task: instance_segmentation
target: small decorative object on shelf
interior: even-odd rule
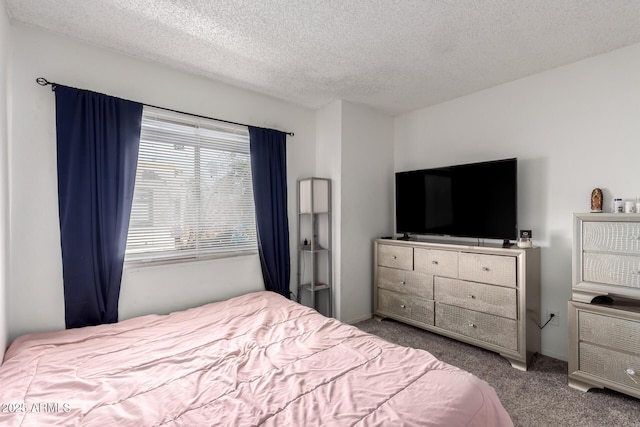
[[[632,200],[627,200],[625,201],[625,205],[624,212],[627,213],[636,213],[636,202]]]
[[[624,205],[625,207],[624,201],[620,198],[616,198],[613,202],[613,210],[612,208],[613,213],[623,213],[624,211]]]
[[[532,246],[532,242],[531,240],[532,234],[531,230],[520,230],[520,237],[517,242],[517,246],[520,248],[531,248]]]
[[[602,212],[603,200],[603,194],[601,189],[599,188],[594,188],[591,194],[591,212],[596,213]]]

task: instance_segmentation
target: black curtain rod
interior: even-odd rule
[[[149,104],[143,104],[143,105],[163,110],[177,113],[184,114],[191,116],[205,119],[214,120],[225,123],[243,126],[251,126],[246,124],[225,120],[213,118],[209,117],[180,111],[163,107],[160,107]],[[46,86],[50,85],[52,90],[55,91],[56,86],[61,85],[54,82],[50,82],[44,78],[40,77],[36,79],[37,83],[42,86]],[[283,132],[286,134],[293,137],[295,134],[292,132]],[[269,129],[267,128],[261,128],[264,129]]]

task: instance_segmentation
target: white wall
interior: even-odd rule
[[[11,272],[9,292],[9,338],[28,332],[64,328],[63,292],[57,204],[54,95],[49,89],[38,86],[34,80],[41,76],[51,81],[151,104],[206,116],[295,132],[295,137],[288,139],[287,152],[291,246],[295,249],[295,183],[297,178],[314,174],[315,128],[315,111],[143,61],[28,27],[18,25],[11,28],[14,57],[11,87],[15,95],[12,104],[13,126],[10,142],[12,234],[19,237],[11,240]],[[258,256],[252,256],[160,267],[124,268],[119,314],[121,319],[149,312],[162,313],[263,288]],[[292,284],[296,273],[292,270]]]
[[[343,322],[351,323],[370,318],[372,314],[372,300],[373,266],[372,239],[390,233],[392,220],[392,195],[389,178],[393,176],[393,118],[347,101],[335,101],[317,112],[317,135],[316,164],[317,176],[332,178],[332,196],[334,291],[334,315]]]
[[[315,160],[316,176],[331,179],[332,198],[331,203],[332,211],[331,215],[332,225],[332,257],[333,276],[332,280],[333,304],[333,316],[340,320],[343,303],[340,293],[341,283],[342,254],[341,247],[341,211],[340,207],[342,190],[342,176],[341,172],[342,164],[342,101],[335,101],[316,112],[316,144]]]
[[[8,331],[7,302],[7,291],[9,275],[8,271],[9,267],[9,157],[8,153],[9,137],[8,129],[9,117],[9,105],[10,95],[8,86],[9,70],[9,23],[5,8],[4,1],[0,1],[0,354],[3,354],[7,344]]]
[[[640,48],[639,44],[516,81],[432,107],[397,117],[395,132],[395,171],[512,157],[519,157],[519,229],[533,229],[534,243],[542,248],[542,316],[548,309],[560,312],[560,326],[547,326],[542,333],[542,353],[563,360],[567,359],[567,302],[571,296],[571,278],[572,212],[587,212],[590,208],[590,193],[595,186],[603,189],[607,209],[613,197],[634,198],[640,195],[640,66]]]
[[[392,189],[393,163],[393,118],[355,104],[344,101],[342,119],[342,180],[340,205],[341,209],[341,246],[342,260],[340,297],[342,301],[341,320],[350,323],[371,318],[373,299],[372,291],[373,275],[373,239],[392,234],[393,193]]]

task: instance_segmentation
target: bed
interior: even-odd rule
[[[511,421],[494,391],[487,383],[464,371],[438,360],[428,352],[395,345],[286,299],[275,293],[265,290],[167,315],[150,315],[123,321],[115,324],[28,335],[16,339],[7,351],[0,372],[0,425],[177,426],[221,425],[238,426],[401,426],[512,426]]]

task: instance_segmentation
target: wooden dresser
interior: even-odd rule
[[[497,352],[509,360],[513,367],[524,370],[534,353],[540,351],[540,248],[523,249],[482,246],[470,246],[451,243],[379,239],[374,242],[374,314],[379,317],[388,317]]]
[[[640,398],[640,214],[574,214],[573,272],[572,297],[568,307],[569,335],[569,386],[584,391],[594,387],[608,388]],[[589,302],[597,295],[607,295],[614,301],[597,304]]]

